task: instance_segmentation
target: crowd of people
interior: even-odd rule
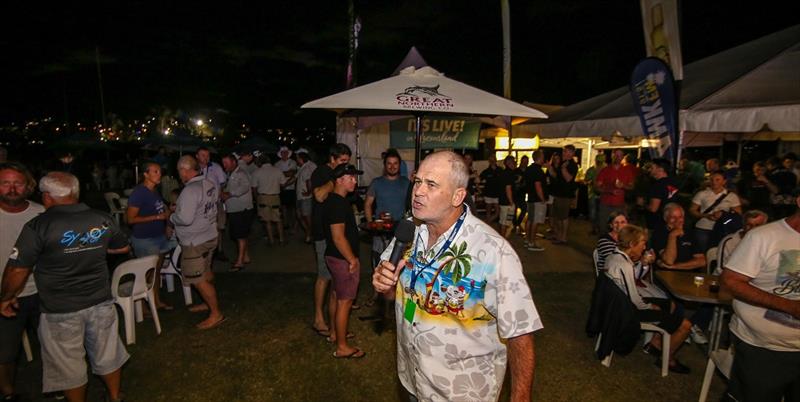
[[[110,400],[122,400],[120,389],[121,367],[129,357],[120,340],[109,285],[107,254],[130,254],[136,258],[159,255],[158,268],[171,253],[180,253],[181,279],[196,290],[202,299],[188,309],[205,315],[196,325],[198,330],[213,329],[227,322],[214,283],[213,260],[227,264],[228,272],[239,272],[250,265],[253,227],[264,232],[263,245],[285,244],[295,237],[313,246],[317,275],[313,290],[312,330],[332,344],[334,359],[363,359],[368,353],[354,345],[354,335],[348,330],[350,311],[356,309],[361,275],[360,232],[374,222],[416,221],[413,241],[399,245],[385,226],[373,226],[370,261],[373,291],[365,304],[393,302],[398,331],[398,373],[411,400],[457,399],[472,391],[448,381],[432,381],[429,372],[441,378],[481,377],[481,399],[497,399],[507,363],[512,377],[512,397],[529,397],[534,367],[533,331],[543,328],[516,251],[508,239],[516,232],[523,237],[523,249],[534,253],[571,243],[569,226],[584,185],[592,235],[598,236],[596,269],[626,293],[642,321],[654,321],[672,335],[669,346],[656,336],[644,350],[660,357],[662,348],[669,348],[670,370],[683,374],[690,371],[674,357],[686,338],[702,344],[711,319],[711,306],[698,306],[691,315],[645,274],[656,269],[705,270],[707,250],[717,247],[718,272],[737,298],[732,329],[738,340],[753,347],[745,367],[775,351],[788,354],[787,362],[796,362],[798,302],[767,292],[771,282],[799,269],[790,252],[798,252],[798,164],[794,155],[755,164],[751,175],[711,158],[704,165],[683,158],[675,175],[668,160],[658,159],[641,164],[619,149],[598,156],[591,168],[581,171],[572,144],[548,156],[541,149],[519,159],[509,154],[501,164],[491,155],[486,170],[475,172],[472,156],[443,151],[431,153],[410,173],[394,148],[382,153],[383,173],[370,182],[363,201],[357,194],[358,176],[364,173],[351,164],[352,151],[346,144],[334,144],[325,159],[316,164],[307,150],[282,147],[273,156],[247,147],[214,161],[207,147],[173,161],[160,153],[139,165],[141,174],[129,195],[123,223],[80,202],[81,189],[128,183],[108,179],[110,168],[91,184],[83,187],[75,174],[72,155],[61,155],[57,165],[37,175],[16,161],[0,163],[0,216],[3,220],[1,249],[3,273],[0,330],[0,393],[13,401],[14,366],[23,330],[37,326],[42,350],[44,392],[62,392],[69,401],[86,400],[86,353],[93,372],[104,380]],[[794,329],[771,328],[766,336],[755,326],[763,324],[751,309],[767,307]],[[752,393],[753,376],[737,365],[740,375],[731,392]],[[775,230],[776,241],[752,240],[751,232],[764,233]],[[235,247],[235,255],[225,256],[222,245],[226,232]],[[158,309],[174,309],[155,293]],[[403,247],[400,261],[390,261],[395,247]],[[363,211],[366,227],[357,226],[356,211]],[[466,365],[441,363],[452,358],[472,361]],[[420,334],[425,334],[426,353],[419,350]],[[30,199],[38,188],[44,205]]]

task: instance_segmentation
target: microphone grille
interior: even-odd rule
[[[407,243],[410,243],[413,239],[414,234],[415,230],[415,226],[413,222],[409,220],[401,220],[398,224],[395,231],[395,235],[396,241]]]

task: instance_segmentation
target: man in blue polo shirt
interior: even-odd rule
[[[28,276],[33,272],[40,296],[41,314],[38,334],[41,345],[43,366],[43,393],[63,391],[68,401],[82,401],[86,400],[87,378],[86,355],[90,361],[93,373],[100,376],[106,384],[111,402],[120,400],[121,367],[129,357],[119,337],[117,317],[109,284],[109,272],[105,255],[129,253],[128,239],[108,213],[91,209],[79,201],[79,181],[74,175],[63,172],[51,172],[41,179],[39,186],[46,211],[28,222],[23,228],[9,258],[2,283],[0,314],[9,318],[16,314],[17,297],[23,289]]]

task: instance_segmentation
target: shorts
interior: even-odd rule
[[[800,396],[800,351],[774,351],[749,344],[733,336],[732,341],[735,352],[729,380],[727,394],[735,400],[744,401],[780,401],[783,396],[785,401],[797,401]]]
[[[662,310],[637,310],[636,317],[640,322],[651,322],[671,334],[675,332],[680,326],[683,320],[682,316],[676,313],[679,311],[676,308],[676,312],[670,312],[671,304],[668,299],[658,298],[652,298],[646,297],[642,299],[648,303],[657,305]]]
[[[306,217],[311,217],[312,211],[312,198],[307,198],[305,199],[300,199],[296,201],[296,207],[300,215]]]
[[[485,204],[499,204],[499,198],[497,197],[484,197],[484,200]]]
[[[553,202],[552,211],[552,219],[563,220],[568,219],[570,211],[570,207],[572,202],[572,198],[555,197]]]
[[[265,222],[281,222],[280,209],[280,200],[278,195],[259,194],[257,197],[258,215],[261,220]]]
[[[168,240],[164,234],[160,236],[151,238],[143,238],[131,237],[131,244],[133,248],[134,255],[138,258],[153,255],[167,253],[177,245],[177,243],[174,239]]]
[[[327,267],[325,259],[325,253],[327,245],[325,240],[315,240],[314,245],[316,255],[317,269],[318,277],[325,280],[329,280],[332,278],[330,272]]]
[[[0,364],[7,364],[16,362],[20,348],[23,332],[28,330],[37,328],[39,320],[39,301],[38,294],[34,294],[29,296],[20,297],[16,300],[19,304],[16,316],[10,318],[4,317],[0,317]]]
[[[293,187],[292,189],[282,190],[280,194],[280,202],[282,206],[291,207],[295,206],[296,200],[296,191]]]
[[[543,224],[545,221],[547,209],[547,204],[544,202],[527,202],[528,207],[529,221],[534,224]]]
[[[515,218],[516,210],[515,206],[507,205],[500,205],[499,222],[500,226],[512,226]]]
[[[253,221],[253,209],[248,209],[243,211],[228,213],[229,228],[229,235],[232,240],[248,239],[250,231]]]
[[[337,300],[355,300],[359,283],[360,273],[357,269],[354,273],[349,273],[349,263],[345,260],[336,257],[328,256],[324,256],[327,266],[331,273],[333,285]]]
[[[80,387],[88,382],[85,356],[87,356],[94,374],[102,376],[109,374],[121,368],[128,359],[129,355],[119,336],[117,312],[114,303],[110,300],[88,308],[70,313],[42,313],[38,334],[41,345],[43,368],[43,392],[48,393]]]
[[[203,281],[204,273],[211,271],[213,253],[217,245],[217,238],[198,245],[181,245],[181,253],[180,258],[182,279],[185,284],[193,284]]]
[[[217,227],[218,231],[223,232],[226,227],[227,219],[226,210],[225,212],[224,202],[220,201],[217,205]]]

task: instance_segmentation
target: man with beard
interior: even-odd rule
[[[25,223],[45,211],[43,206],[27,199],[35,188],[35,180],[25,166],[11,162],[0,163],[0,276],[4,270],[15,243]],[[33,276],[29,276],[22,291],[17,299],[19,303],[16,316],[8,318],[4,317],[0,318],[0,392],[5,400],[16,400],[14,384],[15,364],[23,332],[38,327],[39,307],[37,291]]]

